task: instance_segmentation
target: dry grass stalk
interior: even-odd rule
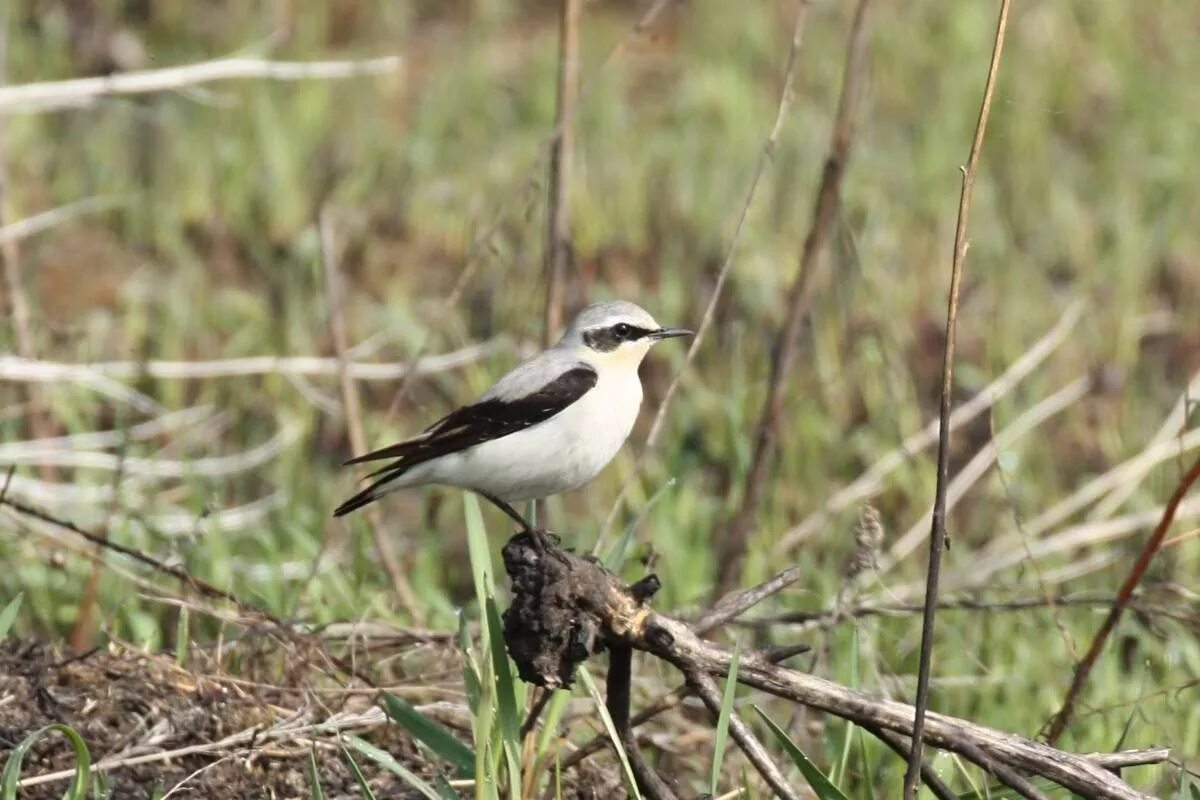
[[[396,73],[403,67],[403,59],[397,55],[360,61],[331,61],[287,62],[245,57],[227,58],[162,69],[126,72],[100,77],[25,84],[0,88],[0,113],[40,113],[90,105],[102,98],[119,95],[140,94],[176,91],[212,82],[236,79],[265,79],[281,81],[330,80]]]
[[[1007,28],[1010,0],[1001,0],[991,59],[975,132],[967,162],[962,171],[962,182],[954,242],[940,398],[937,483],[931,525],[926,591],[911,754],[904,781],[904,800],[913,800],[920,777],[925,720],[929,694],[929,684],[942,551],[945,546],[945,521],[949,460],[949,426],[958,303],[963,267],[968,247],[967,230],[976,171],[984,139]]]
[[[876,495],[884,488],[884,478],[896,469],[910,462],[914,455],[938,440],[938,422],[935,418],[920,430],[904,439],[900,446],[882,456],[862,475],[833,494],[822,508],[812,513],[800,523],[785,533],[772,548],[772,555],[778,556],[793,549],[814,533],[826,527],[834,514]],[[1070,304],[1053,327],[1032,345],[999,376],[973,397],[955,409],[950,418],[950,431],[956,430],[992,407],[1038,367],[1067,339],[1082,315],[1084,303],[1077,301]]]
[[[335,376],[344,371],[356,380],[383,381],[402,379],[411,375],[429,375],[471,364],[507,345],[504,339],[498,338],[438,355],[424,357],[412,362],[390,362],[372,363],[315,356],[260,356],[194,361],[149,360],[144,362],[116,361],[75,364],[0,355],[0,380],[31,383],[81,382],[98,379],[111,380],[146,378],[161,380],[199,380],[260,375],[309,376]]]
[[[757,422],[755,443],[739,509],[727,525],[714,530],[713,548],[718,552],[714,596],[726,594],[739,580],[752,531],[773,464],[779,425],[787,382],[798,353],[799,332],[810,308],[811,288],[825,244],[831,234],[840,204],[840,186],[849,160],[859,97],[867,69],[868,26],[866,22],[869,0],[859,0],[850,26],[843,77],[829,148],[815,200],[812,220],[803,245],[797,274],[787,298],[787,315],[775,343],[768,392]]]
[[[22,357],[31,358],[35,356],[36,346],[32,325],[32,312],[23,281],[20,250],[17,237],[5,237],[0,242],[0,259],[3,263],[6,295],[17,352]],[[0,107],[0,230],[7,229],[13,202],[7,151],[7,116]],[[25,387],[23,400],[27,407],[26,418],[31,435],[35,438],[43,438],[51,435],[52,427],[38,392],[31,387]],[[0,94],[7,90],[8,26],[8,11],[4,8],[0,13]],[[43,480],[52,481],[56,472],[48,465],[38,470]]]
[[[1145,544],[1120,589],[1103,624],[1096,634],[1085,656],[1077,665],[1070,686],[1060,709],[1048,724],[1046,731],[1046,741],[1052,745],[1062,735],[1070,721],[1075,704],[1104,645],[1125,610],[1154,557],[1160,548],[1173,521],[1177,510],[1193,483],[1200,479],[1200,458],[1193,465],[1179,482],[1167,504],[1156,528]]]
[[[783,84],[775,119],[761,151],[738,219],[703,315],[685,355],[683,364],[673,377],[655,414],[646,442],[637,457],[633,469],[623,483],[600,531],[593,552],[598,553],[607,539],[632,485],[646,456],[655,449],[667,415],[683,377],[694,360],[714,319],[716,309],[734,262],[735,253],[753,206],[759,184],[767,166],[771,162],[779,135],[794,98],[796,67],[811,0],[798,0],[789,51],[784,71]]]
[[[943,514],[948,513],[965,497],[967,493],[989,470],[1003,452],[1047,420],[1070,407],[1087,395],[1091,386],[1090,378],[1082,377],[1077,379],[1027,410],[984,445],[947,485]],[[916,549],[929,531],[932,523],[932,513],[927,513],[897,540],[890,547],[881,569],[887,570]]]
[[[357,385],[345,368],[348,339],[345,322],[343,290],[333,240],[332,223],[327,209],[322,208],[318,221],[321,245],[322,260],[325,277],[330,329],[339,362],[343,365],[339,375],[342,400],[353,455],[357,457],[367,452],[360,396]],[[423,624],[421,611],[401,564],[390,544],[377,505],[366,508],[367,521],[370,527],[375,549],[400,604],[416,624]]]
[[[551,144],[550,153],[547,234],[544,257],[544,273],[546,292],[542,344],[547,348],[563,326],[565,274],[571,252],[571,221],[570,196],[573,173],[573,120],[578,93],[579,55],[579,30],[582,0],[561,0],[560,51],[557,85],[557,108],[556,129],[558,133]]]

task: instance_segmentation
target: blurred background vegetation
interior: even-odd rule
[[[403,56],[396,73],[328,82],[225,81],[174,93],[106,98],[89,108],[7,117],[5,223],[90,198],[101,203],[18,245],[37,358],[68,363],[334,354],[316,216],[328,209],[343,275],[348,336],[360,361],[403,362],[489,343],[482,356],[411,380],[397,403],[397,381],[361,381],[369,446],[410,434],[482,390],[541,337],[546,138],[554,124],[558,3],[501,0],[276,2],[101,0],[12,0],[7,3],[7,82],[17,84],[181,64],[238,53],[299,60]],[[1130,2],[1016,2],[978,182],[960,321],[956,401],[966,401],[1043,337],[1074,300],[1085,305],[1069,336],[1033,373],[955,436],[952,474],[1025,411],[1082,376],[1089,389],[1004,450],[952,513],[946,567],[976,599],[1111,596],[1155,519],[1012,564],[969,586],[989,543],[1145,448],[1200,367],[1200,147],[1200,8],[1171,0]],[[744,577],[748,584],[794,561],[807,573],[770,611],[829,609],[838,596],[861,505],[851,504],[785,552],[775,547],[785,533],[935,415],[954,212],[993,35],[994,4],[921,1],[872,8],[870,69],[836,228],[820,270],[784,412],[784,430]],[[11,495],[168,560],[290,619],[411,622],[375,558],[366,519],[330,520],[330,511],[355,485],[337,378],[267,374],[195,380],[131,377],[140,406],[74,380],[0,383],[0,467],[17,464]],[[633,298],[666,323],[695,326],[707,302],[777,104],[795,4],[680,3],[599,70],[645,8],[644,2],[588,2],[581,31],[584,96],[577,120],[568,310],[605,297]],[[650,559],[665,585],[657,606],[693,610],[706,602],[714,570],[712,539],[739,501],[774,342],[810,215],[839,88],[851,4],[816,3],[798,62],[797,91],[708,338],[683,383],[659,448],[636,477],[618,529],[642,517],[625,568],[636,578]],[[1185,621],[1129,614],[1098,668],[1064,746],[1084,751],[1167,743],[1185,760],[1200,753],[1199,541],[1186,538],[1155,561],[1145,592]],[[932,708],[1032,736],[1055,708],[1103,610],[1084,606],[941,614]],[[93,621],[76,629],[93,567],[81,542],[0,516],[0,600],[25,592],[14,633],[100,643],[111,637],[155,649],[173,645],[175,610],[151,599],[118,569],[99,572]],[[382,516],[428,626],[453,631],[456,607],[475,604],[459,493],[430,490],[389,497]],[[910,700],[915,685],[917,617],[873,616],[824,631],[739,631],[748,642],[813,636],[819,674]],[[547,504],[548,521],[570,544],[592,546],[683,349],[662,347],[644,365],[648,407],[629,447],[593,485]],[[928,511],[934,489],[933,449],[911,454],[875,498],[889,545]],[[195,406],[210,409],[146,438],[120,433],[103,464],[29,457],[28,440],[129,427]],[[919,600],[925,546],[860,587],[862,601]],[[1162,460],[1109,516],[1154,510],[1180,478],[1184,456]],[[792,720],[819,758],[842,748],[820,719]],[[850,787],[897,786],[900,764],[882,754],[874,776],[850,773]],[[1166,794],[1179,780],[1175,767],[1134,770],[1133,783]],[[220,623],[197,617],[190,635],[211,640]],[[11,316],[0,329],[0,350],[18,351]],[[497,548],[507,525],[485,509]],[[1175,533],[1196,525],[1194,504]]]

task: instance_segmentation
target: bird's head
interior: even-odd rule
[[[576,316],[560,341],[559,346],[579,350],[585,360],[597,366],[623,366],[636,368],[654,343],[669,338],[691,335],[692,331],[680,328],[664,328],[647,312],[635,304],[625,301],[612,301],[589,305]]]

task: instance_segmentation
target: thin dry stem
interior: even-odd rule
[[[551,143],[550,154],[547,225],[547,237],[544,254],[546,290],[542,344],[548,348],[563,326],[565,273],[571,250],[571,219],[570,196],[573,173],[573,120],[578,91],[579,57],[579,30],[582,0],[561,0],[560,39],[560,52],[557,85],[557,110],[556,127],[558,134]]]
[[[5,237],[0,243],[0,258],[3,262],[5,286],[17,352],[21,357],[30,358],[35,356],[36,343],[33,332],[31,308],[23,281],[21,255],[17,237]],[[0,107],[0,230],[6,229],[13,205],[12,190],[8,165],[7,130],[7,117]],[[23,399],[27,406],[26,417],[30,432],[35,439],[51,435],[51,425],[38,391],[32,387],[24,387]],[[8,9],[0,9],[0,94],[7,90],[8,24]],[[43,480],[52,481],[56,475],[52,467],[44,466],[39,471]]]
[[[1192,376],[1172,410],[1151,439],[1146,449],[1168,443],[1186,429],[1190,405],[1196,403],[1200,393],[1200,371],[1196,371]],[[1110,493],[1096,505],[1089,517],[1091,519],[1104,519],[1115,514],[1128,498],[1134,493],[1149,470],[1149,465],[1125,474],[1125,479],[1112,488]]]
[[[914,800],[919,779],[926,711],[929,699],[929,687],[941,559],[945,544],[945,520],[949,462],[949,427],[958,304],[963,267],[969,243],[967,237],[972,195],[978,163],[984,139],[1007,28],[1010,0],[1001,0],[991,59],[975,132],[967,162],[962,171],[962,183],[955,235],[946,327],[946,340],[941,384],[937,481],[931,527],[927,581],[911,753],[904,781],[904,800]]]
[[[1118,593],[1103,624],[1094,637],[1085,656],[1076,667],[1071,684],[1060,709],[1048,724],[1045,741],[1050,744],[1055,743],[1065,730],[1070,721],[1077,700],[1106,641],[1130,602],[1134,592],[1144,577],[1149,565],[1160,548],[1175,517],[1176,511],[1193,484],[1200,478],[1200,460],[1198,458],[1176,487],[1156,528],[1145,544]]]
[[[133,71],[106,76],[0,87],[0,111],[10,114],[21,113],[39,113],[89,105],[104,97],[175,91],[211,82],[235,79],[265,79],[283,81],[328,80],[396,73],[403,67],[403,60],[398,55],[359,61],[331,61],[287,62],[245,57],[227,58],[155,70]]]
[[[767,394],[757,422],[755,443],[739,509],[727,525],[715,527],[713,546],[718,553],[714,597],[727,593],[739,581],[753,529],[773,464],[787,383],[798,354],[800,331],[811,306],[811,289],[825,245],[831,234],[840,206],[840,188],[849,160],[859,97],[867,69],[868,27],[866,23],[869,0],[859,0],[850,27],[843,78],[830,144],[814,203],[812,220],[803,244],[798,270],[787,299],[787,315],[775,343]]]
[[[339,377],[342,400],[354,457],[367,452],[360,396],[356,383],[346,370],[348,343],[343,304],[344,300],[337,256],[334,250],[332,223],[327,209],[322,208],[318,220],[331,335],[339,362],[342,366]],[[400,604],[416,624],[422,624],[420,608],[405,575],[404,570],[389,541],[377,506],[369,506],[366,511],[375,549]]]
[[[646,442],[636,457],[634,466],[624,481],[597,538],[593,553],[598,553],[606,541],[635,479],[647,455],[655,449],[667,415],[682,379],[695,358],[713,321],[716,309],[734,262],[734,257],[754,203],[760,181],[772,159],[779,135],[794,98],[796,68],[811,0],[798,0],[795,18],[776,117],[764,144],[749,186],[745,200],[703,315],[685,355],[683,363],[672,379],[655,414]]]
[[[159,380],[201,380],[262,375],[305,376],[335,376],[345,372],[357,381],[391,381],[415,375],[429,375],[471,364],[507,345],[504,336],[439,355],[423,357],[411,362],[393,362],[373,363],[315,356],[255,356],[225,359],[190,361],[150,360],[144,362],[116,361],[75,364],[0,355],[0,380],[30,383],[84,382],[98,380],[118,380],[144,377]]]

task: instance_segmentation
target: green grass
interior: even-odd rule
[[[405,361],[424,345],[433,354],[502,334],[526,343],[540,336],[544,176],[537,149],[553,122],[555,23],[551,14],[498,0],[458,14],[433,5],[361,0],[352,19],[301,5],[278,58],[337,58],[399,51],[410,58],[405,76],[330,83],[224,83],[200,93],[114,100],[97,109],[7,119],[8,220],[98,195],[121,197],[119,207],[79,218],[21,246],[39,354],[59,361],[331,353],[314,215],[328,183],[349,289],[347,315],[352,343],[380,337],[371,359]],[[953,514],[946,570],[969,570],[991,537],[1034,515],[1143,446],[1198,366],[1193,309],[1200,308],[1200,160],[1195,7],[1165,0],[1137,4],[1072,1],[1015,8],[976,193],[959,335],[958,398],[967,397],[1021,355],[1077,296],[1089,304],[1074,337],[994,409],[995,430],[1077,376],[1104,369],[1123,378],[1114,391],[1087,397],[1003,454],[1009,493],[991,473]],[[770,544],[934,413],[952,221],[992,36],[993,4],[922,2],[874,7],[872,65],[836,234],[816,283],[811,321],[783,411],[785,427],[747,568],[747,583],[782,567]],[[571,197],[582,295],[635,297],[667,323],[696,324],[776,106],[790,4],[746,10],[717,0],[696,0],[657,41],[635,46],[600,75],[579,116],[577,179]],[[277,457],[246,473],[155,482],[123,477],[115,503],[54,501],[52,511],[160,556],[277,613],[318,623],[364,618],[407,624],[373,552],[365,520],[330,521],[329,510],[353,488],[343,420],[279,375],[194,382],[139,380],[136,387],[169,409],[209,403],[223,413],[216,427],[131,446],[129,455],[188,459],[244,451],[294,423],[300,434]],[[739,499],[771,355],[829,136],[849,8],[814,7],[800,60],[796,100],[742,243],[719,315],[612,537],[631,578],[649,555],[664,583],[657,608],[696,608],[707,597],[714,568],[710,537]],[[940,613],[932,708],[1032,736],[1062,700],[1073,659],[1050,611],[990,614]],[[1092,676],[1080,717],[1062,744],[1080,750],[1169,744],[1180,755],[1200,753],[1200,703],[1195,703],[1200,646],[1185,626],[1128,615]],[[387,500],[383,516],[431,627],[454,630],[459,608],[486,633],[488,597],[505,602],[495,554],[507,524],[468,495],[466,524],[455,493],[429,490]],[[10,635],[64,637],[73,624],[91,562],[0,516],[0,606],[23,592]],[[267,4],[219,2],[197,19],[190,3],[166,0],[145,21],[123,20],[159,66],[225,54],[266,38],[276,23]],[[919,625],[915,617],[881,617],[829,632],[826,677],[911,699]],[[369,444],[409,434],[483,389],[518,358],[511,343],[486,361],[419,380],[391,415],[395,383],[362,383]],[[524,691],[486,637],[469,642],[477,764],[494,775],[528,770],[512,734]],[[100,581],[99,613],[109,634],[153,649],[212,641],[220,625],[198,613],[174,618],[118,572],[106,570]],[[824,736],[796,741],[848,796],[893,796],[904,767],[888,751],[832,719]],[[858,509],[848,508],[791,556],[807,573],[777,609],[827,608],[837,595]],[[63,10],[24,18],[8,8],[11,82],[75,76]],[[589,549],[634,459],[631,446],[588,488],[547,503],[548,518],[569,544]],[[144,417],[84,388],[58,383],[38,390],[60,434],[109,429]],[[931,450],[892,473],[876,503],[891,541],[929,509],[935,476]],[[626,4],[588,5],[582,69],[587,80],[633,21]],[[1153,571],[1158,585],[1196,585],[1200,556],[1193,540],[1162,554]],[[1139,541],[1112,542],[1115,563],[1064,585],[1072,593],[1112,593]],[[285,500],[255,523],[225,531],[203,517],[277,493]],[[1161,502],[1180,473],[1174,460],[1153,471],[1125,508],[1143,510]],[[0,441],[28,438],[16,386],[0,386]],[[1028,565],[999,573],[987,595],[1034,598],[1042,593]],[[653,408],[683,352],[663,345],[643,370]],[[1078,654],[1100,622],[1093,609],[1054,611]],[[1136,785],[1166,795],[1180,783],[1174,768],[1129,770]],[[988,436],[986,419],[956,437],[955,464],[963,464]],[[871,594],[923,578],[920,555],[899,564]],[[76,470],[56,480],[100,491],[114,483],[111,471]],[[476,271],[466,294],[449,313],[440,304],[469,260]],[[696,792],[708,784],[712,752],[692,758]],[[639,679],[664,687],[673,677],[639,661]],[[1141,339],[1137,326],[1173,313],[1166,330]],[[336,401],[336,379],[317,378],[310,388]],[[1080,558],[1072,552],[1038,563],[1048,573]],[[121,3],[97,3],[99,18],[116,23]],[[165,513],[182,515],[182,532],[165,534]],[[0,326],[0,352],[16,350],[8,324]],[[573,739],[591,732],[565,713]]]

